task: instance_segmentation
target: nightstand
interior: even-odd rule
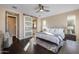
[[[65,39],[63,40],[71,40],[76,41],[76,35],[70,34],[65,34]]]

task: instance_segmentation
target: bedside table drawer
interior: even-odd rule
[[[66,34],[65,35],[65,39],[63,40],[71,40],[76,41],[76,35]]]

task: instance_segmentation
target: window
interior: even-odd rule
[[[46,30],[47,26],[46,28],[46,20],[43,20],[43,30]]]
[[[76,17],[75,15],[70,15],[72,16],[67,16],[67,34],[75,34],[75,27],[76,23],[75,25]]]

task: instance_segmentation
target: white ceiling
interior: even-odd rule
[[[79,9],[79,4],[41,4],[48,7],[45,8],[51,11],[49,12],[38,12],[37,14],[35,8],[39,5],[37,4],[10,4],[12,5],[8,4],[3,4],[5,5],[1,5],[1,6],[11,9],[13,9],[12,6],[16,6],[18,8],[16,10],[22,11],[22,12],[27,14],[30,15],[31,15],[41,18],[49,16],[54,15],[61,13],[70,11],[74,10]]]

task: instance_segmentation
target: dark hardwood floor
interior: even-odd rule
[[[37,45],[34,46],[34,54],[56,54],[52,52],[41,46],[37,44]]]
[[[33,46],[33,51],[29,50],[31,49],[26,49],[32,52],[24,51],[24,48],[27,44],[31,38],[20,40],[15,37],[13,37],[13,45],[12,43],[11,47],[7,48],[4,48],[3,51],[6,51],[2,53],[5,54],[54,54],[54,53],[48,50],[41,46],[37,44],[38,45],[33,45],[34,47]],[[61,54],[71,54],[76,53],[74,54],[78,53],[79,55],[79,43],[74,41],[68,40],[66,41],[65,42],[62,48],[59,49],[58,53]],[[29,45],[29,47],[30,47],[30,46]],[[72,49],[71,50],[71,48],[72,48]],[[57,54],[57,53],[56,52],[56,54]]]
[[[35,45],[34,48],[33,53],[30,53],[26,51],[24,51],[24,48],[31,38],[20,40],[15,37],[13,37],[13,45],[12,43],[11,47],[7,48],[4,48],[3,51],[7,51],[8,52],[3,52],[3,54],[54,54],[54,53],[44,48],[39,45]]]
[[[24,46],[26,45],[29,40],[30,39],[26,39],[22,40],[21,41],[14,36],[13,39],[13,44],[8,48],[3,48],[3,51],[9,51],[7,52],[3,52],[3,54],[22,54],[26,53],[24,50]]]

